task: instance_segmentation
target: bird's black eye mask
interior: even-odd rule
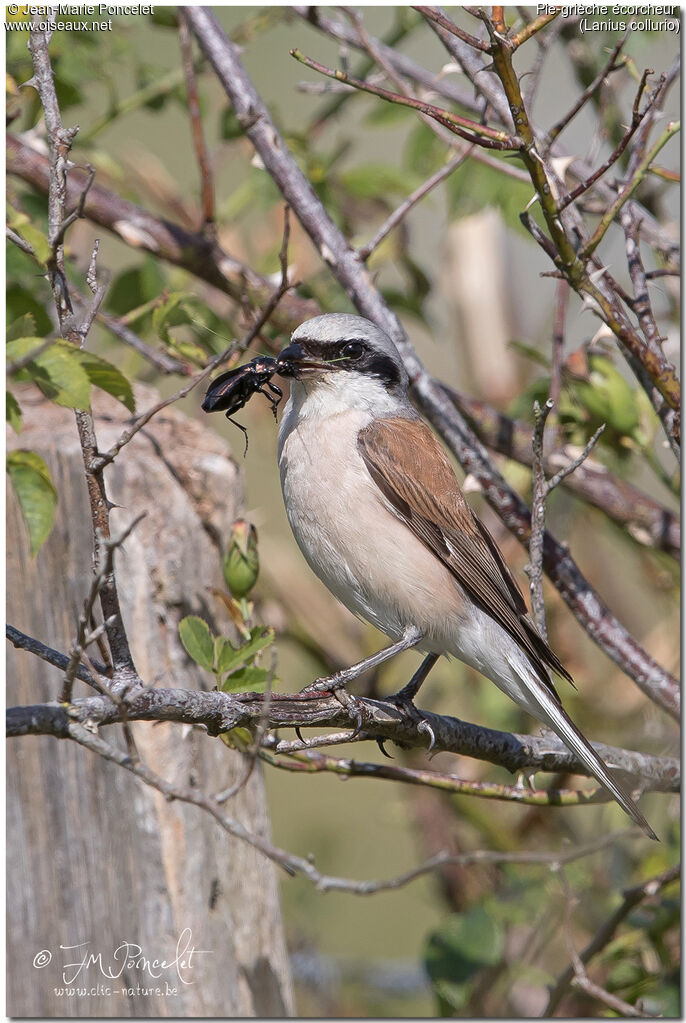
[[[352,337],[344,339],[335,346],[328,343],[324,344],[313,339],[301,338],[296,342],[303,351],[305,358],[321,365],[342,370],[357,371],[381,380],[390,387],[400,384],[400,372],[394,360],[383,353],[369,347],[368,343],[361,339]],[[297,368],[293,367],[293,375],[297,376]]]

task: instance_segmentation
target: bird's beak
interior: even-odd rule
[[[310,370],[330,369],[328,365],[309,358],[302,346],[296,342],[292,342],[277,356],[277,373],[282,376],[289,377],[298,377]]]

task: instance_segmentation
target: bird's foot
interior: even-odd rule
[[[427,735],[429,742],[427,752],[433,751],[436,741],[435,734],[429,722],[415,705],[411,697],[402,690],[401,691],[389,697],[385,697],[385,702],[393,704],[401,713],[404,717],[415,724],[419,733]]]
[[[353,738],[360,732],[368,716],[363,701],[349,693],[345,687],[348,679],[345,670],[324,678],[318,678],[301,690],[300,695],[305,696],[325,694],[333,694],[340,704],[347,710],[354,725]]]

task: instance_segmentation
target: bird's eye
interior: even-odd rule
[[[365,350],[365,346],[359,341],[349,341],[342,348],[341,353],[346,359],[353,360],[357,360],[362,356]]]

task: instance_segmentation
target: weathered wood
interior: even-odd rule
[[[225,1017],[290,1015],[293,1003],[274,866],[225,833],[198,808],[166,800],[122,770],[65,741],[30,737],[10,742],[7,759],[7,1011],[10,1016],[75,1017]],[[213,680],[190,663],[177,637],[177,621],[190,611],[218,618],[218,628],[229,628],[207,588],[220,583],[220,562],[212,537],[226,535],[240,503],[240,479],[226,445],[199,424],[168,408],[131,442],[107,472],[109,498],[119,506],[112,515],[113,534],[121,532],[141,510],[148,513],[118,553],[116,565],[126,625],[137,669],[146,682],[190,688],[211,686]],[[34,561],[30,558],[25,527],[12,493],[8,503],[8,621],[60,650],[68,650],[91,578],[91,529],[80,450],[72,413],[44,403],[26,391],[26,428],[10,445],[37,450],[49,464],[60,497],[55,530]],[[175,782],[213,792],[229,787],[245,771],[242,757],[198,727],[139,723],[132,728],[140,756],[158,773]],[[23,704],[59,698],[61,673],[23,650],[8,650],[8,705]],[[258,768],[226,808],[252,831],[269,834],[262,776]],[[114,401],[99,399],[96,426],[101,449],[109,446],[121,431],[127,412]],[[183,964],[146,968],[140,957],[172,963],[188,943]],[[146,390],[138,394],[141,409],[155,402],[155,394]],[[119,725],[104,732],[109,742],[123,742]],[[76,966],[88,953],[99,958],[80,969]],[[86,689],[77,681],[75,696]]]

